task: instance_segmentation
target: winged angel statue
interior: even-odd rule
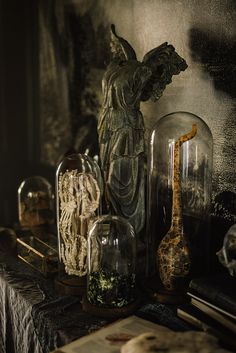
[[[137,234],[142,230],[145,222],[145,156],[144,123],[142,114],[140,110],[140,102],[151,99],[155,101],[160,98],[167,84],[171,83],[171,78],[187,68],[186,61],[176,53],[174,47],[166,42],[148,52],[144,57],[142,62],[138,61],[134,50],[128,42],[116,34],[115,26],[111,24],[111,38],[110,45],[113,58],[107,68],[102,81],[103,103],[99,117],[98,126],[101,166],[106,187],[105,191],[106,199],[111,213],[125,217],[134,227]]]

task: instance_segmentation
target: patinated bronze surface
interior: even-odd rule
[[[138,61],[134,50],[127,41],[116,34],[114,25],[111,25],[111,49],[113,58],[106,71],[102,81],[103,89],[103,103],[99,118],[98,128],[101,164],[105,185],[106,200],[111,213],[122,216],[129,220],[138,234],[142,230],[145,220],[145,157],[144,126],[143,117],[140,111],[140,102],[151,99],[158,100],[161,96],[167,84],[171,83],[171,78],[187,68],[186,62],[175,51],[174,47],[166,42],[148,52],[144,57],[142,62]]]
[[[181,289],[186,279],[190,272],[191,264],[191,256],[187,238],[184,233],[182,211],[181,188],[180,154],[182,144],[193,138],[197,132],[197,125],[194,123],[190,132],[178,138],[175,143],[174,150],[173,173],[172,190],[173,194],[172,209],[172,222],[169,230],[162,240],[158,248],[157,255],[157,263],[159,270],[160,278],[165,288],[169,290]]]

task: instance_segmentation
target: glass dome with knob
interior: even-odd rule
[[[192,276],[201,274],[206,270],[209,257],[209,216],[211,197],[212,158],[213,148],[212,134],[208,126],[199,116],[186,112],[176,112],[165,116],[158,121],[152,132],[149,146],[148,209],[147,233],[148,237],[148,259],[147,268],[148,276],[152,276],[158,273],[163,286],[168,290],[176,290]]]
[[[87,155],[79,154],[72,154],[65,157],[59,165],[57,170],[56,177],[57,216],[58,243],[59,257],[59,273],[56,281],[57,287],[61,292],[71,294],[82,294],[86,288],[87,260],[87,235],[93,218],[100,214],[100,202],[102,190],[102,181],[99,167],[96,162]]]

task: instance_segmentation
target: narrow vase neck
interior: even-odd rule
[[[178,234],[183,233],[183,223],[182,206],[181,177],[180,162],[180,158],[181,146],[186,142],[194,138],[197,132],[197,125],[193,123],[192,129],[188,134],[183,135],[175,142],[174,147],[174,159],[173,172],[172,189],[173,193],[172,206],[172,219],[171,228],[173,232]]]
[[[173,194],[172,203],[172,221],[171,226],[172,230],[176,231],[181,232],[183,228],[182,209],[181,187],[181,182],[180,161],[180,151],[181,145],[178,139],[175,143],[174,148],[174,164],[173,171],[172,190]]]

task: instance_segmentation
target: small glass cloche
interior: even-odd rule
[[[27,229],[34,227],[51,224],[54,222],[53,201],[52,185],[44,178],[40,176],[33,176],[24,180],[20,185],[18,189],[18,210],[19,222],[22,228]]]
[[[105,309],[122,309],[133,303],[136,299],[136,278],[135,274],[136,258],[136,239],[134,230],[131,224],[125,218],[114,216],[100,216],[94,223],[89,233],[88,242],[88,267],[87,290],[87,300],[92,306]]]

